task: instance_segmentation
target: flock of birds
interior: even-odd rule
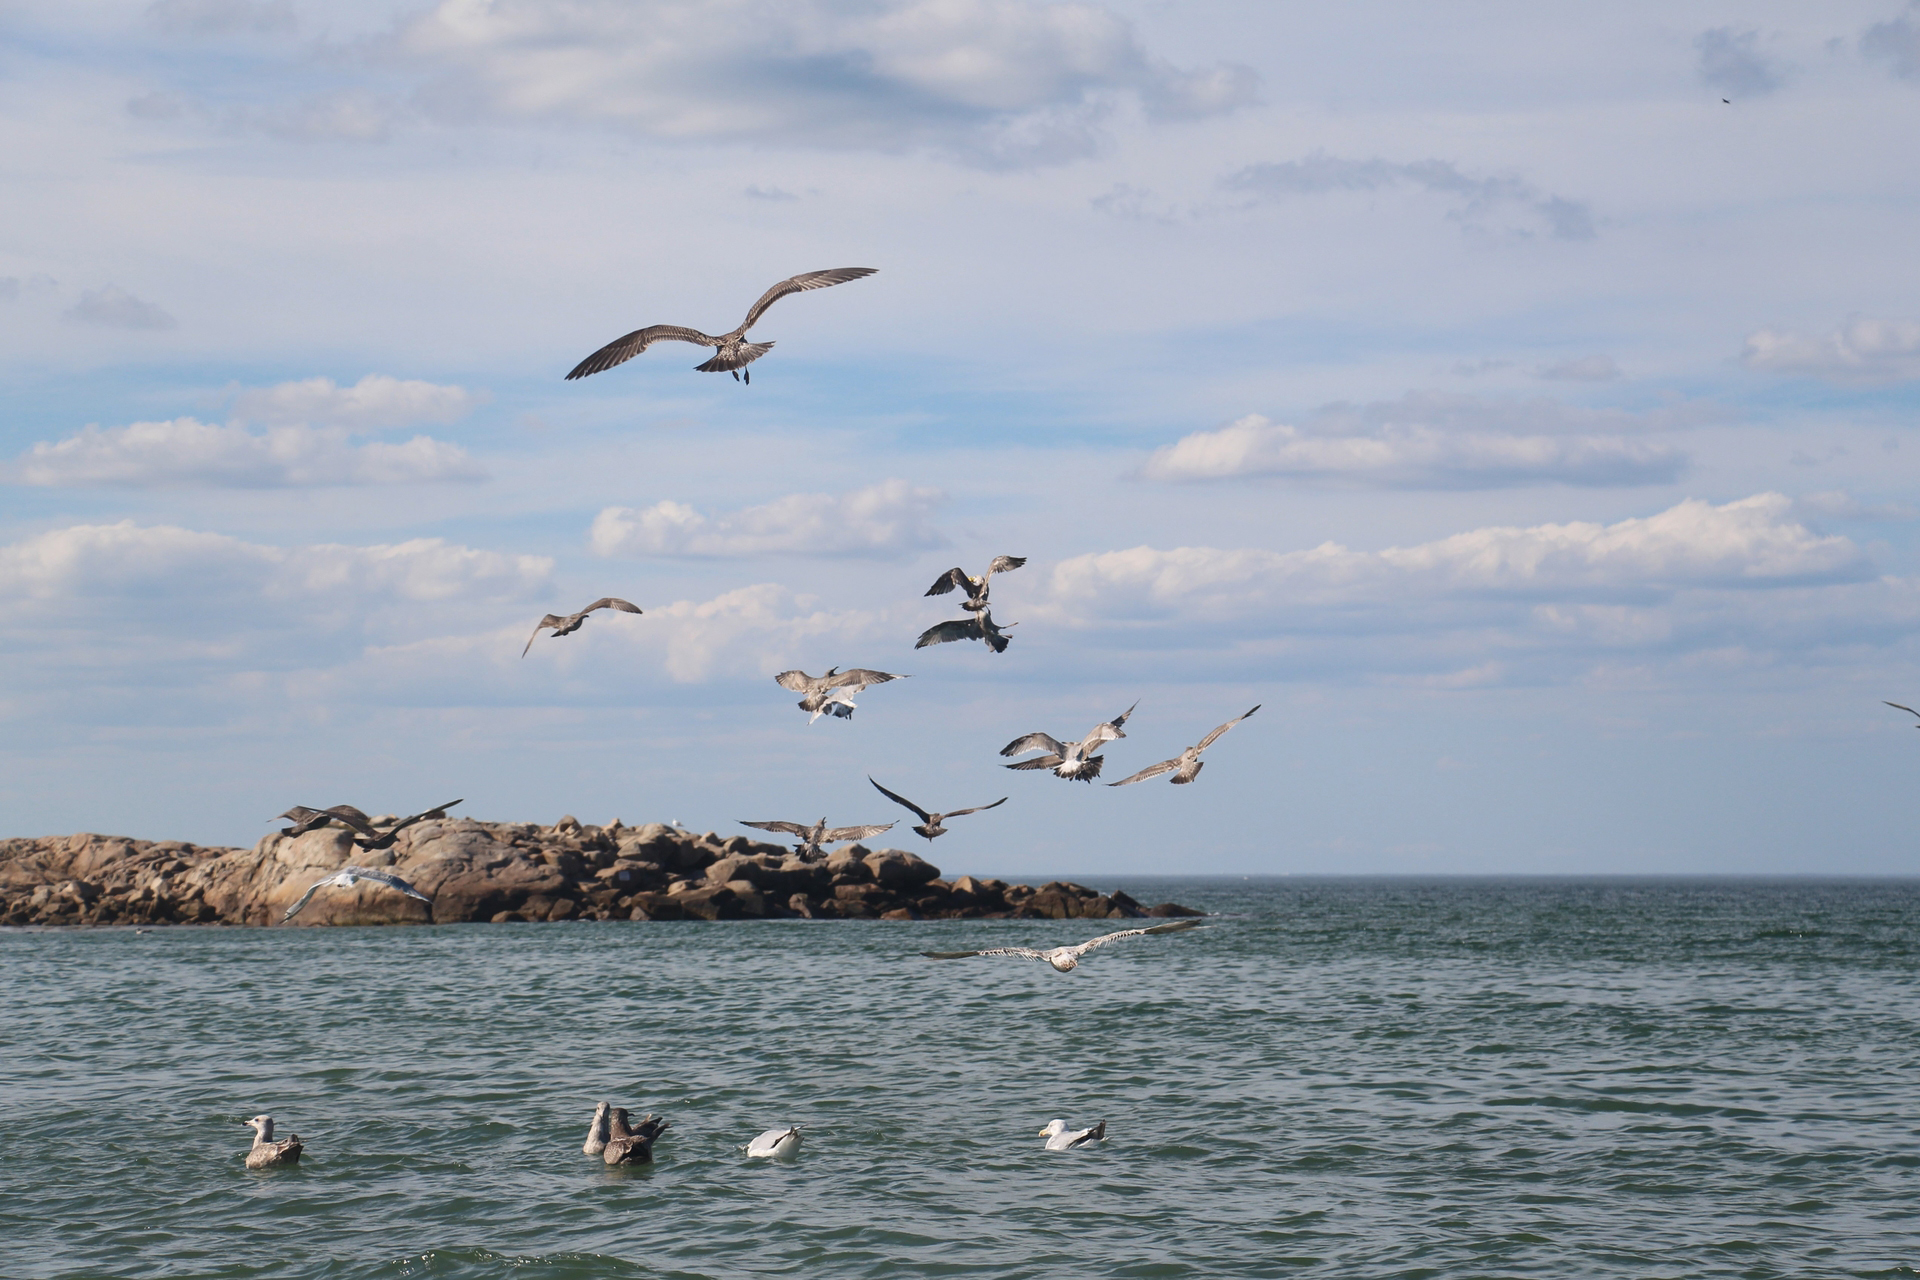
[[[738,328],[717,336],[678,325],[652,325],[629,333],[594,352],[565,376],[569,381],[602,372],[639,355],[655,342],[670,340],[715,347],[715,355],[696,368],[704,372],[728,372],[750,386],[750,366],[776,344],[747,342],[746,335],[773,303],[790,294],[832,286],[874,274],[872,268],[843,268],[803,273],[772,286],[755,302]],[[1027,558],[1001,555],[978,577],[957,566],[942,574],[924,594],[929,597],[961,592],[962,618],[937,623],[920,634],[914,648],[976,639],[998,654],[1008,650],[1012,624],[995,624],[990,611],[991,578],[1023,567]],[[1014,770],[1049,770],[1059,778],[1091,783],[1101,775],[1104,744],[1127,737],[1123,727],[1137,704],[1076,740],[1066,743],[1042,731],[1025,734],[1000,749],[1003,758],[1041,753],[1005,766]],[[373,852],[391,848],[401,831],[423,821],[445,819],[459,799],[384,824],[346,803],[319,809],[296,805],[278,816],[291,824],[281,832],[288,837],[336,824],[350,832],[354,848]],[[798,705],[814,723],[823,715],[849,720],[857,707],[853,697],[867,688],[906,677],[896,673],[834,666],[818,677],[793,669],[774,677],[779,686],[802,695]],[[653,1146],[671,1123],[648,1112],[636,1125],[628,1109],[598,1103],[582,1150],[612,1166],[651,1163]],[[1011,947],[921,953],[935,961],[1004,956],[1043,961],[1060,974],[1073,971],[1090,951],[1123,939],[1171,933],[1198,927],[1198,920],[1182,920],[1108,933],[1085,942],[1046,949]],[[826,845],[872,838],[896,823],[828,827],[824,817],[814,824],[742,820],[742,825],[797,837],[796,853],[807,861],[823,857]],[[290,921],[324,888],[379,884],[431,905],[432,898],[390,870],[350,865],[313,883],[282,917]],[[1199,743],[1108,786],[1125,786],[1173,771],[1175,784],[1192,783],[1203,766],[1200,755],[1225,733],[1259,709],[1259,705],[1210,731]],[[244,1122],[255,1134],[245,1165],[254,1169],[296,1164],[304,1148],[297,1134],[275,1141],[273,1117],[263,1114]],[[545,614],[523,648],[523,659],[544,630],[561,639],[578,631],[590,615],[603,609],[637,615],[644,611],[629,601],[608,595],[569,615]],[[911,830],[930,841],[947,832],[945,820],[1000,807],[1009,799],[945,812],[930,811],[868,777],[877,791],[921,819]],[[1056,1118],[1040,1131],[1048,1151],[1066,1151],[1105,1140],[1106,1122],[1078,1131]],[[743,1148],[749,1158],[789,1158],[799,1153],[799,1126],[762,1132]]]

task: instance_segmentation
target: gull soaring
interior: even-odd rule
[[[283,917],[283,923],[297,915],[322,887],[353,888],[362,880],[383,884],[429,905],[430,915],[432,899],[399,876],[382,869],[349,866],[311,885],[297,902],[290,907]]]
[[[805,695],[797,705],[802,711],[812,712],[810,724],[824,714],[842,718],[851,718],[856,706],[851,697],[869,686],[907,677],[868,669],[853,669],[843,672],[835,666],[822,676],[813,677],[797,669],[783,672],[775,677],[776,682],[785,688]]]
[[[1042,732],[1035,732],[1016,739],[1000,750],[1000,755],[1008,757],[1035,750],[1044,750],[1046,754],[1005,766],[1015,770],[1051,769],[1060,778],[1091,783],[1100,773],[1104,756],[1090,754],[1106,742],[1126,737],[1122,727],[1138,702],[1112,720],[1095,726],[1081,741],[1066,744]]]
[[[870,777],[869,781],[885,796],[913,812],[921,818],[923,824],[915,826],[911,829],[930,841],[947,832],[942,820],[947,817],[962,816],[987,810],[1006,803],[1008,798],[1004,797],[988,805],[941,813],[932,813],[886,788]]]
[[[854,826],[835,828],[828,828],[824,817],[811,827],[784,821],[757,821],[739,820],[742,825],[773,832],[790,834],[801,837],[801,841],[796,847],[796,853],[803,859],[810,860],[819,854],[824,844],[866,839],[884,832],[896,824]]]
[[[1107,785],[1116,787],[1128,785],[1170,771],[1178,770],[1170,781],[1177,786],[1193,782],[1204,765],[1199,757],[1204,751],[1229,730],[1259,709],[1258,703],[1247,712],[1213,729],[1196,745],[1186,748],[1178,757],[1153,764],[1126,778]]]
[[[1045,950],[1023,947],[1009,947],[951,952],[922,952],[925,957],[942,960],[949,960],[981,956],[1010,956],[1044,961],[1063,974],[1076,968],[1085,955],[1095,949],[1121,939],[1174,932],[1198,927],[1201,922],[1189,919],[1153,926],[1119,931],[1101,936],[1083,943]]]
[[[603,608],[609,608],[637,615],[643,613],[641,609],[627,601],[610,597],[603,597],[576,613],[564,616],[548,614],[538,623],[523,650],[523,659],[543,629],[554,628],[554,638],[566,636],[578,630],[590,613]]]

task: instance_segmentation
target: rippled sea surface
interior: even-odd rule
[[[1072,975],[1017,960],[924,961],[918,950],[1078,941],[1107,927],[1070,922],[778,922],[460,926],[436,928],[0,931],[0,1274],[7,1277],[1454,1276],[1914,1276],[1920,1263],[1920,882],[1286,880],[1120,882],[1144,900],[1179,899],[1222,913],[1208,928],[1102,948]],[[595,1100],[671,1117],[652,1167],[610,1170],[579,1152]],[[265,1111],[308,1144],[298,1168],[247,1172],[243,1118]],[[1036,1134],[1052,1117],[1110,1126],[1104,1146],[1050,1155]],[[759,1130],[796,1123],[806,1138],[795,1162],[746,1161],[739,1148]]]

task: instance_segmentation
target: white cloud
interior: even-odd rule
[[[156,305],[137,298],[116,286],[109,284],[98,290],[84,290],[78,302],[65,313],[68,319],[97,326],[143,330],[163,330],[177,328],[177,322],[172,316]]]
[[[1601,354],[1542,365],[1535,370],[1535,376],[1547,380],[1570,381],[1615,381],[1622,375],[1619,367],[1610,356]]]
[[[1880,522],[1902,522],[1920,519],[1920,508],[1904,502],[1866,503],[1844,490],[1831,490],[1799,496],[1795,501],[1795,510],[1819,518]]]
[[[237,391],[232,402],[232,415],[237,421],[270,425],[318,423],[367,430],[432,423],[453,424],[492,398],[487,392],[469,392],[462,387],[369,374],[351,387],[338,387],[331,379],[320,377]]]
[[[1812,338],[1781,330],[1763,329],[1748,336],[1741,362],[1749,368],[1779,373],[1812,375],[1840,382],[1896,381],[1920,377],[1920,321],[1879,319],[1855,315],[1826,335]]]
[[[251,488],[391,484],[480,479],[485,474],[461,447],[420,435],[403,443],[349,444],[344,431],[285,425],[258,434],[238,425],[210,425],[186,418],[107,429],[91,426],[58,443],[39,443],[0,474],[13,482],[37,486],[210,487]]]
[[[666,500],[645,509],[610,507],[601,511],[592,524],[589,544],[598,555],[712,558],[768,555],[893,556],[946,544],[931,522],[932,513],[945,499],[940,490],[910,486],[905,480],[893,479],[847,494],[794,494],[764,505],[709,517],[684,504]]]
[[[1543,192],[1515,177],[1476,177],[1439,158],[1397,163],[1378,158],[1355,160],[1316,151],[1300,160],[1250,165],[1220,180],[1222,188],[1258,200],[1273,200],[1342,191],[1372,191],[1393,186],[1409,186],[1458,199],[1460,203],[1451,215],[1467,226],[1481,226],[1502,208],[1522,208],[1555,239],[1587,240],[1597,235],[1588,205]],[[1508,227],[1509,234],[1532,235],[1530,229]]]
[[[1757,51],[1758,33],[1752,30],[1740,32],[1729,26],[1705,30],[1693,41],[1697,56],[1696,70],[1704,84],[1719,91],[1745,97],[1761,96],[1777,90],[1783,83],[1783,74]]]

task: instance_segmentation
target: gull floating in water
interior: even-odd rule
[[[984,610],[971,617],[937,624],[921,634],[915,645],[916,650],[935,644],[964,640],[983,640],[994,653],[1003,653],[1011,642],[1005,631],[1018,623],[1006,624],[1005,630],[993,622],[990,612]]]
[[[869,686],[909,677],[874,670],[857,668],[842,672],[836,666],[820,677],[813,677],[797,669],[783,672],[775,677],[777,683],[788,689],[805,695],[797,705],[802,710],[812,713],[810,724],[824,714],[850,719],[856,707],[851,697]]]
[[[986,574],[975,578],[956,566],[940,576],[924,594],[926,596],[943,595],[957,588],[963,590],[967,597],[960,607],[971,612],[981,612],[987,608],[990,578],[996,573],[1011,571],[1021,567],[1027,562],[1025,557],[997,556],[990,564]]]
[[[283,915],[283,923],[298,914],[321,887],[353,888],[362,880],[380,883],[428,904],[430,916],[432,899],[399,876],[382,869],[349,866],[315,883]]]
[[[866,839],[884,832],[896,824],[854,826],[837,828],[826,828],[824,817],[811,827],[785,821],[754,821],[740,820],[741,824],[758,829],[801,836],[801,843],[796,846],[796,853],[804,859],[811,859],[819,853],[824,844]]]
[[[918,815],[922,820],[922,825],[913,826],[913,830],[930,841],[947,832],[942,820],[947,817],[962,816],[987,810],[1006,803],[1008,798],[1004,797],[988,805],[941,813],[933,813],[923,809],[911,801],[889,790],[870,777],[869,781],[884,795]]]
[[[279,1142],[273,1139],[274,1120],[270,1115],[260,1115],[242,1123],[254,1129],[255,1139],[244,1161],[248,1169],[258,1169],[298,1163],[304,1146],[297,1134]]]
[[[549,613],[538,623],[523,650],[523,659],[543,629],[553,628],[555,639],[576,632],[590,613],[603,608],[609,608],[637,615],[644,611],[625,600],[609,597],[603,597],[576,613],[564,616]]]
[[[774,347],[774,342],[748,343],[743,336],[776,300],[793,293],[828,287],[874,274],[875,268],[841,268],[807,272],[775,284],[755,303],[740,326],[725,335],[714,336],[688,327],[662,324],[642,328],[613,341],[580,362],[567,376],[567,380],[579,379],[610,368],[640,354],[651,344],[664,339],[716,347],[716,355],[695,368],[704,372],[729,371],[739,381],[742,369]],[[750,370],[745,381],[750,384]]]
[[[1058,972],[1065,973],[1075,969],[1086,954],[1099,947],[1124,938],[1168,933],[1198,927],[1200,921],[1187,919],[1154,926],[1130,929],[1107,934],[1077,945],[1063,946],[1045,950],[1023,947],[1009,947],[951,952],[922,952],[930,959],[949,960],[981,956],[1011,956],[1045,961]]]
[[[606,1146],[610,1135],[610,1103],[602,1101],[597,1104],[590,1126],[587,1138],[582,1148],[583,1154],[590,1155],[602,1154]]]
[[[798,1125],[783,1130],[773,1129],[762,1132],[746,1146],[745,1153],[749,1158],[786,1158],[797,1154],[802,1139]]]
[[[1199,756],[1219,738],[1236,725],[1261,708],[1257,704],[1247,712],[1213,729],[1196,745],[1186,748],[1178,757],[1153,764],[1126,778],[1107,785],[1116,787],[1128,785],[1173,770],[1177,771],[1171,781],[1175,786],[1193,782],[1204,765]]]
[[[1068,1130],[1064,1119],[1052,1119],[1037,1135],[1047,1138],[1045,1149],[1049,1151],[1064,1151],[1105,1139],[1106,1123],[1102,1121],[1092,1128],[1075,1131]]]
[[[1126,737],[1122,727],[1138,702],[1112,720],[1096,725],[1080,742],[1063,743],[1047,734],[1038,732],[1028,734],[1011,742],[999,752],[1003,756],[1012,756],[1035,750],[1044,750],[1047,754],[1005,766],[1017,770],[1051,769],[1059,778],[1092,782],[1100,773],[1104,756],[1090,754],[1106,742]]]
[[[606,1165],[622,1165],[652,1163],[652,1144],[669,1126],[670,1122],[648,1113],[635,1127],[631,1125],[629,1113],[625,1108],[611,1108],[609,1123],[610,1135],[601,1154]]]

